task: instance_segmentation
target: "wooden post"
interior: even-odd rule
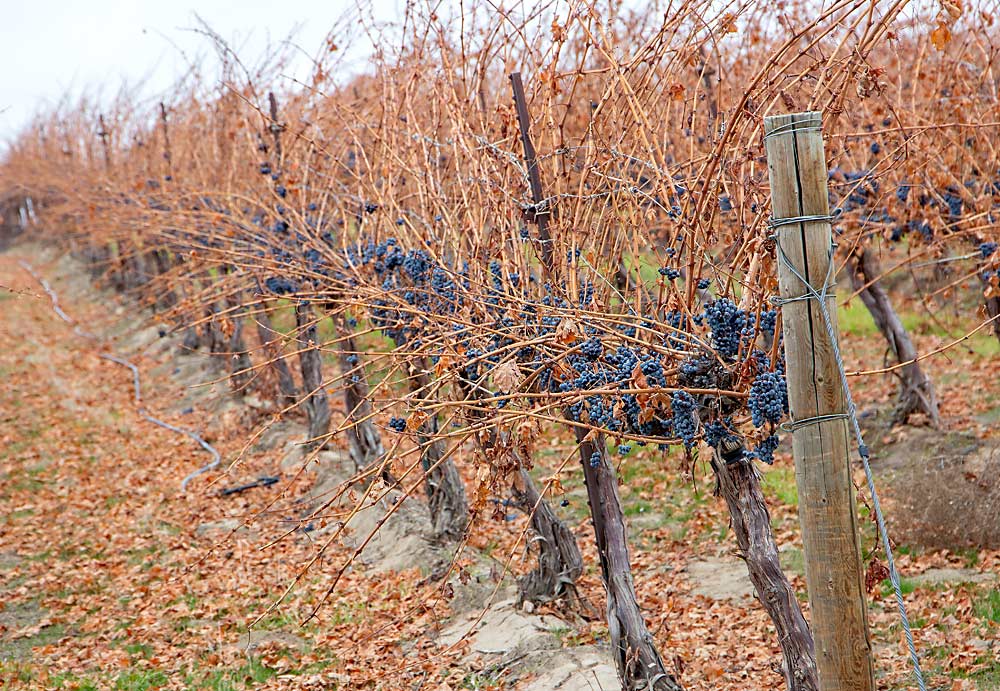
[[[160,101],[160,117],[162,126],[164,141],[163,155],[166,165],[167,172],[165,176],[166,180],[171,181],[173,172],[171,150],[169,135],[168,120],[168,112],[164,103]]]
[[[106,171],[110,171],[111,167],[109,140],[109,133],[104,120],[103,114],[99,114],[99,128],[97,134],[101,141],[104,155],[105,167]]]
[[[850,464],[851,443],[845,417],[846,405],[830,338],[818,301],[810,299],[785,303],[782,316],[791,418],[800,422],[821,416],[833,417],[798,427],[792,434],[807,582],[821,691],[875,691],[874,668]],[[823,219],[777,224],[779,291],[784,300],[808,294],[796,271],[818,292],[829,277],[833,291],[833,278],[828,271],[832,260],[827,175],[819,112],[765,117],[765,137],[774,219],[788,219],[813,216]],[[836,303],[832,295],[826,299],[836,339]]]
[[[537,224],[542,252],[542,265],[545,270],[551,272],[554,268],[552,258],[552,242],[548,227],[550,208],[539,208],[544,200],[536,153],[530,134],[530,118],[520,71],[509,74],[521,136],[526,167],[535,208],[530,215],[532,220]]]

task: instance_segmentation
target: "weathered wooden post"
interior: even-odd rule
[[[832,244],[826,165],[821,130],[821,112],[765,117],[765,139],[771,188],[773,222],[777,235],[779,292],[783,302],[783,322],[790,409],[793,422],[793,442],[807,582],[821,691],[875,691],[874,668],[850,464],[850,443],[846,415],[846,404],[833,347],[836,336],[836,307],[833,295]],[[813,290],[824,295],[834,331],[831,338],[817,299],[805,297]]]
[[[514,72],[509,75],[521,135],[525,161],[534,207],[530,212],[529,219],[537,224],[542,255],[542,269],[551,272],[554,267],[552,257],[553,247],[548,225],[550,209],[543,206],[544,198],[536,153],[530,134],[530,116],[520,72]]]

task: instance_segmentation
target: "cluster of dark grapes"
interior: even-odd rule
[[[662,359],[658,353],[630,345],[620,345],[606,352],[600,338],[593,336],[580,344],[587,345],[587,353],[580,356],[570,355],[567,360],[575,375],[556,383],[556,377],[550,374],[549,380],[558,392],[568,392],[601,389],[626,389],[634,387],[636,371],[641,372],[648,387],[666,387],[666,381]],[[630,393],[616,394],[593,394],[569,406],[569,413],[574,420],[583,421],[615,433],[628,433],[650,437],[673,438],[673,418],[664,411],[654,410],[651,415],[645,414],[638,395]],[[620,402],[620,409],[616,411],[616,402]]]
[[[513,358],[523,374],[523,381],[537,391],[580,395],[566,406],[570,418],[620,437],[640,437],[638,441],[618,443],[618,453],[629,454],[633,442],[645,447],[647,439],[679,441],[690,451],[701,438],[712,447],[738,436],[731,418],[741,405],[732,399],[677,390],[667,399],[626,391],[635,388],[661,389],[669,387],[667,370],[679,365],[676,386],[681,389],[726,389],[734,384],[737,358],[742,352],[760,373],[751,386],[750,411],[755,425],[779,422],[787,408],[782,374],[772,371],[767,355],[753,346],[758,334],[774,337],[777,312],[768,309],[755,318],[726,297],[710,301],[696,314],[671,309],[663,319],[673,329],[662,329],[655,322],[626,314],[619,323],[587,322],[575,324],[579,336],[568,342],[556,333],[564,319],[593,304],[595,288],[581,267],[576,296],[570,299],[566,284],[551,285],[529,274],[526,282],[517,273],[505,273],[502,263],[490,260],[480,281],[475,279],[467,261],[435,258],[422,248],[408,249],[396,238],[377,239],[365,236],[347,247],[335,247],[328,232],[323,254],[314,247],[298,250],[298,260],[289,248],[301,238],[289,228],[291,240],[276,243],[271,252],[282,261],[330,277],[337,286],[378,288],[367,309],[370,322],[400,348],[420,349],[434,363],[447,354],[462,354],[457,375],[483,390],[490,389],[491,366]],[[265,289],[278,296],[295,292],[301,285],[281,274],[264,280]],[[770,462],[777,437],[768,437],[746,456]],[[688,335],[703,325],[710,329],[709,350]],[[393,416],[388,426],[399,433],[406,430],[406,419]],[[679,270],[664,266],[659,272],[670,281],[680,277]],[[698,279],[698,289],[709,290],[710,279]],[[499,409],[510,404],[504,399],[496,404]],[[350,355],[348,362],[356,365],[358,356]],[[572,251],[567,258],[572,261],[580,258]]]
[[[645,410],[641,397],[630,393],[590,395],[570,406],[571,416],[616,434],[680,440],[688,450],[695,445],[699,435],[711,446],[718,447],[723,441],[738,436],[734,430],[731,415],[719,416],[720,397],[712,395],[696,396],[683,389],[672,393],[668,409]],[[580,344],[581,357],[569,356],[568,361],[578,375],[559,382],[558,388],[560,392],[602,389],[629,388],[635,384],[634,374],[638,368],[650,387],[666,387],[665,364],[661,355],[631,344],[597,348],[602,339],[593,336]],[[762,419],[775,424],[787,414],[787,397],[781,372],[771,372],[768,355],[754,348],[750,356],[760,374],[754,384],[753,404],[764,411]],[[677,386],[705,389],[727,388],[734,374],[716,352],[694,352],[680,363]],[[730,360],[735,340],[749,341],[753,317],[742,312],[731,302],[715,301],[700,317],[707,322],[710,311]],[[745,455],[771,463],[778,438],[772,434]],[[776,313],[768,311],[762,314],[758,323],[760,332],[774,334]],[[734,411],[739,403],[727,399],[723,406]],[[676,345],[669,334],[665,340],[667,344]],[[750,412],[756,421],[762,413],[755,413]],[[713,346],[718,344],[713,333]]]
[[[948,214],[951,219],[958,219],[962,214],[964,203],[962,198],[959,193],[958,188],[954,186],[948,186],[941,196],[948,208]]]
[[[774,458],[774,454],[780,442],[779,438],[776,434],[772,434],[766,437],[747,454],[748,457],[754,458],[768,464],[773,464]]]
[[[698,430],[698,420],[697,415],[698,405],[693,396],[685,391],[681,390],[674,392],[671,399],[672,422],[675,434],[683,441],[685,447],[689,449],[694,445]]]
[[[603,345],[599,338],[595,336],[583,342],[580,346],[580,351],[582,355],[592,361],[597,360],[603,353]]]
[[[752,381],[747,404],[754,427],[761,428],[767,426],[772,432],[764,438],[746,455],[769,464],[773,463],[775,451],[779,443],[779,439],[773,428],[789,413],[787,387],[784,375],[778,371],[763,371]]]
[[[903,224],[897,224],[891,229],[890,239],[895,242],[900,240],[905,235],[912,232],[919,233],[927,243],[933,238],[933,228],[928,220],[912,219]]]
[[[681,349],[685,349],[691,345],[688,335],[692,329],[692,325],[696,325],[701,326],[704,320],[704,313],[696,314],[690,317],[685,313],[678,310],[670,310],[665,316],[665,323],[672,328],[667,340],[667,344],[672,348]],[[650,329],[654,326],[650,324],[644,324]]]
[[[739,436],[733,428],[733,424],[731,416],[727,416],[707,423],[703,426],[703,438],[706,444],[714,448],[718,448],[725,443],[739,439]]]
[[[278,276],[273,276],[265,279],[265,285],[268,291],[277,295],[282,295],[294,293],[297,289],[295,282],[286,278]]]
[[[952,184],[935,194],[928,190],[922,190],[915,196],[915,207],[922,210],[923,218],[900,219],[890,214],[885,206],[876,208],[881,201],[879,182],[870,170],[851,171],[835,168],[829,174],[832,191],[846,188],[847,194],[841,210],[845,212],[856,211],[862,212],[858,219],[863,223],[884,224],[890,227],[890,240],[897,242],[910,233],[918,233],[926,243],[934,238],[934,227],[928,217],[935,210],[945,226],[951,226],[960,220],[966,212],[966,196],[992,195],[994,210],[999,206],[995,198],[1000,196],[1000,179],[973,178],[965,181],[962,185]],[[896,187],[894,195],[899,204],[908,205],[914,198],[911,194],[917,186],[903,179]],[[872,152],[878,154],[882,149],[877,142],[871,145]],[[831,203],[835,202],[838,195],[832,192]],[[986,220],[993,223],[993,214],[989,213]]]
[[[733,360],[739,352],[745,333],[744,328],[747,324],[747,315],[737,305],[727,298],[721,298],[708,304],[704,311],[705,319],[712,333],[712,342],[719,355],[726,360]]]
[[[778,423],[788,414],[788,403],[787,388],[785,377],[777,372],[763,372],[756,377],[751,385],[748,401],[748,406],[753,424],[759,428],[769,423],[773,425]]]
[[[767,310],[760,313],[759,319],[758,321],[761,332],[773,338],[775,332],[777,317],[777,310]]]
[[[409,343],[419,345],[420,335],[433,325],[437,317],[454,314],[464,303],[459,287],[469,290],[468,264],[464,265],[456,271],[455,267],[442,264],[435,260],[423,249],[403,249],[396,238],[388,238],[380,242],[368,238],[346,248],[343,260],[344,282],[350,286],[357,282],[356,273],[359,268],[370,267],[381,286],[382,296],[376,300],[371,310],[372,322],[399,346]]]
[[[879,181],[868,170],[854,171],[847,171],[837,167],[828,172],[831,183],[831,188],[838,187],[848,187],[848,195],[841,208],[847,212],[866,207],[878,198],[880,187]]]

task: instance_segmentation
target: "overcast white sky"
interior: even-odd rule
[[[354,0],[92,0],[13,0],[5,2],[0,24],[0,45],[6,58],[0,74],[0,145],[15,136],[39,109],[58,102],[68,92],[114,94],[124,80],[131,85],[147,79],[147,90],[151,95],[164,88],[185,71],[185,61],[175,45],[192,54],[209,54],[207,39],[186,30],[196,26],[195,12],[234,46],[241,46],[240,55],[252,58],[268,44],[285,38],[292,29],[299,26],[296,43],[314,54],[332,25],[354,6]],[[371,16],[379,22],[399,19],[403,0],[374,0]],[[308,74],[308,62],[304,59],[296,66],[300,73]]]

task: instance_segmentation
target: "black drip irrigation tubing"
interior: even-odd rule
[[[139,368],[126,358],[116,355],[108,349],[108,352],[99,353],[99,357],[131,369],[133,375],[134,397],[138,414],[147,421],[166,429],[188,437],[196,442],[208,453],[212,456],[212,461],[187,475],[181,482],[181,491],[185,492],[189,482],[200,475],[221,466],[221,456],[215,448],[194,432],[170,424],[151,416],[142,402]],[[59,305],[58,296],[47,281],[27,262],[19,259],[19,265],[37,281],[50,298],[53,310],[63,321],[72,326],[74,331],[78,336],[94,342],[102,348],[107,348],[101,338],[82,329]]]

